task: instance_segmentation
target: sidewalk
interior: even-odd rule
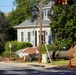
[[[1,64],[14,64],[23,65],[32,66],[39,67],[43,67],[47,68],[56,67],[58,65],[53,65],[50,63],[45,63],[33,62],[10,62],[12,61],[8,62],[3,61],[1,62],[0,63]]]
[[[76,69],[76,66],[68,67],[68,65],[56,65],[49,63],[44,63],[32,62],[13,62],[9,61],[11,62],[6,62],[2,61],[1,63],[0,61],[0,64],[12,64],[10,65],[15,64],[15,65],[18,64],[16,65],[29,66],[40,67],[49,68],[60,67],[70,69]]]

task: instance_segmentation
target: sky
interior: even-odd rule
[[[13,6],[13,1],[15,0],[0,0],[0,10],[3,12],[11,12],[14,7],[15,9],[15,6]]]

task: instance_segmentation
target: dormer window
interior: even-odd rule
[[[50,20],[48,16],[49,12],[50,14],[50,9],[44,9],[42,13],[43,20]]]

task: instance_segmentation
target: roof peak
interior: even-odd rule
[[[45,5],[42,7],[52,7],[52,6],[54,3],[54,1],[51,1],[49,2]]]

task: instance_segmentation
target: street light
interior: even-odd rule
[[[11,53],[12,43],[9,43],[10,53],[10,62],[11,60]]]
[[[40,0],[40,37],[38,38],[40,38],[39,42],[40,40],[39,45],[39,63],[41,63],[41,58],[42,46],[42,0]]]

